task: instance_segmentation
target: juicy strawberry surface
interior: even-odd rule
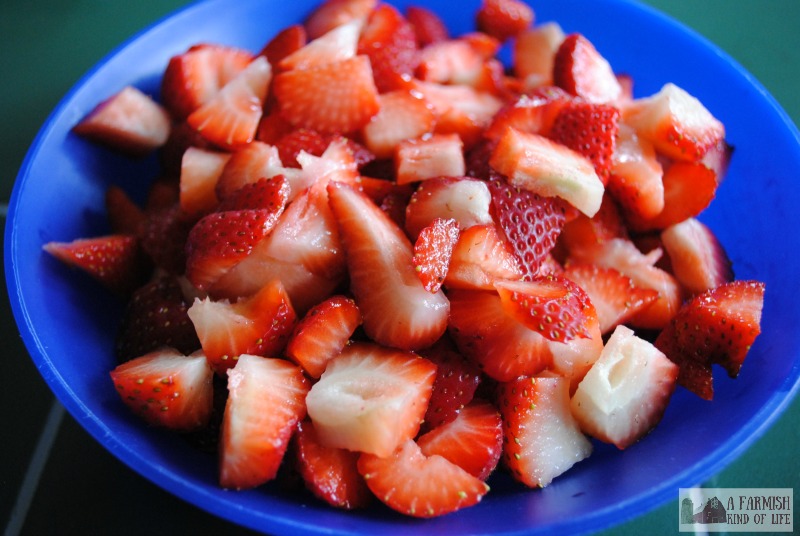
[[[732,264],[725,250],[711,229],[695,218],[690,218],[665,229],[661,234],[661,241],[670,260],[671,269],[682,286],[691,294],[696,294],[734,280]]]
[[[246,184],[221,202],[217,207],[217,212],[248,210],[266,210],[275,218],[279,218],[287,203],[290,193],[290,184],[282,174],[269,178],[264,178],[252,183]]]
[[[572,94],[585,99],[590,102],[607,103],[616,101],[622,93],[621,87],[608,62],[587,38],[579,33],[574,33],[565,37],[558,49],[554,58],[553,75],[554,84]]]
[[[452,253],[445,283],[447,288],[466,288],[490,290],[494,289],[493,283],[498,280],[505,279],[509,280],[520,279],[524,273],[516,257],[505,239],[494,225],[488,224],[477,224],[467,228],[461,233]]]
[[[446,277],[453,249],[458,239],[459,229],[458,222],[453,219],[446,219],[438,218],[421,231],[414,246],[414,255],[412,259],[415,269],[426,290],[432,293],[438,292]]]
[[[515,37],[530,27],[534,19],[534,12],[527,4],[518,0],[484,0],[476,13],[476,21],[478,29],[495,38],[502,41]]]
[[[298,128],[282,136],[275,144],[278,150],[281,160],[285,166],[296,167],[301,167],[297,160],[298,154],[302,151],[315,156],[321,156],[327,148],[330,142],[329,138],[313,130],[305,128]]]
[[[303,69],[319,66],[351,58],[355,55],[358,39],[362,25],[360,21],[354,20],[333,29],[325,34],[314,39],[292,53],[284,57],[277,66],[280,70]]]
[[[460,229],[467,229],[475,225],[493,223],[490,211],[491,194],[485,182],[461,177],[437,177],[426,180],[416,187],[405,208],[404,227],[410,238],[416,240],[422,230],[438,218],[455,219],[458,223]]]
[[[325,0],[316,7],[306,20],[304,25],[310,38],[317,38],[337,27],[350,21],[368,16],[377,4],[377,0]]]
[[[278,32],[269,42],[264,45],[259,54],[265,56],[271,65],[276,66],[286,57],[306,45],[308,39],[305,27],[301,24],[293,24]]]
[[[390,91],[398,88],[398,78],[409,77],[413,74],[418,62],[418,52],[415,32],[413,27],[396,8],[388,4],[381,4],[370,13],[358,43],[358,53],[366,55],[371,63],[376,86],[380,92]]]
[[[180,172],[180,207],[182,212],[191,217],[203,216],[216,208],[218,201],[215,189],[218,180],[227,162],[230,158],[229,154],[215,151],[211,151],[193,147],[189,147],[183,154]]]

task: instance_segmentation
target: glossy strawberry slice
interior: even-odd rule
[[[465,39],[453,39],[429,45],[420,52],[420,60],[415,72],[417,78],[430,82],[442,84],[463,84],[475,87],[483,72],[486,60],[482,54],[477,50]]]
[[[363,128],[379,110],[378,92],[374,83],[369,59],[365,56],[357,56],[350,59],[304,70],[296,70],[279,73],[274,79],[273,91],[283,116],[294,126],[309,128],[325,133],[349,133]]]
[[[490,212],[491,195],[486,182],[462,177],[436,177],[425,181],[418,186],[405,207],[405,228],[411,239],[416,239],[422,229],[439,217],[456,220],[462,230],[481,224],[489,224],[493,221]]]
[[[495,469],[502,453],[503,434],[501,416],[493,404],[483,400],[475,400],[463,408],[454,419],[438,426],[420,437],[417,442],[423,454],[427,456],[439,455],[457,465],[479,479],[486,480]]]
[[[428,226],[422,229],[414,245],[414,255],[412,261],[418,275],[426,290],[432,293],[438,292],[446,277],[452,252],[459,235],[459,223],[454,219],[447,219],[437,218]]]
[[[398,446],[416,436],[427,407],[436,373],[436,367],[433,363],[410,352],[391,349],[368,343],[355,343],[348,346],[336,357],[330,360],[319,381],[313,386],[306,399],[309,416],[313,422],[321,443],[327,446],[371,453],[381,457],[390,456]]]
[[[553,76],[554,83],[571,94],[578,96],[590,102],[601,103],[612,103],[618,100],[622,93],[621,87],[607,60],[603,57],[586,37],[578,33],[574,33],[565,37],[558,50],[554,59]]]
[[[545,135],[550,132],[552,126],[562,107],[571,101],[573,97],[560,88],[553,86],[543,86],[521,96],[512,103],[504,106],[492,119],[485,132],[485,136],[492,140],[498,141],[506,132],[508,128],[513,128],[521,132]]]
[[[297,161],[297,157],[302,151],[314,156],[321,156],[328,147],[330,143],[330,138],[316,131],[305,128],[299,128],[293,130],[282,136],[275,144],[278,150],[281,160],[285,166],[299,168],[301,164]]]
[[[559,245],[563,245],[568,252],[576,250],[591,248],[615,238],[629,238],[629,233],[619,207],[612,197],[604,196],[600,208],[596,214],[590,218],[584,214],[579,214],[566,223],[559,238]]]
[[[215,187],[216,195],[219,200],[224,200],[246,184],[253,183],[263,178],[268,178],[281,174],[288,175],[287,171],[284,167],[277,147],[258,141],[253,141],[244,147],[234,151],[224,167]]]
[[[425,289],[412,265],[413,247],[400,228],[364,194],[343,183],[332,182],[327,186],[330,205],[337,222],[350,276],[350,286],[363,317],[365,331],[369,337],[380,344],[410,350],[431,346],[443,333],[446,327],[449,308],[448,299],[440,292],[432,294]]]
[[[333,506],[349,510],[367,507],[372,501],[373,497],[363,478],[358,471],[357,464],[359,453],[326,446],[320,442],[312,422],[307,420],[299,423],[294,439],[294,451],[297,467],[306,487],[317,497]]]
[[[526,87],[532,86],[537,87],[553,85],[553,70],[555,55],[565,37],[563,30],[557,22],[550,21],[539,24],[519,34],[513,44],[513,71],[517,77],[524,81]]]
[[[662,352],[674,363],[679,367],[677,384],[705,400],[712,401],[714,396],[712,363],[697,361],[689,354],[683,352],[678,342],[674,324],[670,323],[660,332],[654,344]]]
[[[440,177],[456,177],[465,175],[465,166],[463,154],[463,142],[457,134],[436,134],[422,138],[406,140],[399,143],[395,152],[396,180],[400,185]]]
[[[380,110],[364,128],[362,134],[367,148],[374,153],[377,158],[391,158],[399,144],[405,140],[420,138],[427,134],[431,134],[434,129],[436,117],[431,105],[424,99],[408,91],[398,90],[379,95]]]
[[[238,489],[253,488],[275,478],[297,425],[306,415],[304,400],[309,388],[308,382],[298,367],[284,360],[243,354],[235,368],[228,372],[228,399],[224,411],[220,444],[219,482],[223,488]]]
[[[486,484],[455,464],[440,456],[425,457],[415,442],[409,439],[387,458],[364,453],[359,459],[358,468],[375,496],[391,508],[397,511],[414,517],[429,518],[441,516],[478,503],[490,489]]]
[[[611,172],[607,185],[608,192],[612,195],[625,213],[636,219],[649,219],[658,215],[664,209],[664,200],[663,167],[651,142],[637,135],[633,128],[622,122],[618,131]]]
[[[484,0],[476,14],[476,23],[479,30],[501,41],[505,41],[517,36],[532,25],[534,18],[534,13],[530,6],[520,0]]]
[[[290,186],[288,181],[282,174],[269,178],[264,178],[252,183],[246,184],[221,202],[217,208],[217,212],[248,210],[267,210],[275,218],[279,218],[288,202],[290,194]]]
[[[377,0],[326,0],[314,9],[305,22],[305,26],[309,37],[313,39],[319,37],[337,27],[353,20],[366,18],[376,6]]]
[[[121,295],[126,295],[139,286],[147,276],[150,267],[146,258],[142,253],[137,237],[129,234],[117,234],[91,238],[77,239],[70,242],[49,242],[43,245],[43,250],[67,265],[79,269],[110,290]]]
[[[673,273],[684,288],[691,294],[696,294],[724,284],[734,279],[732,264],[723,247],[711,229],[695,218],[689,218],[664,230],[660,235],[665,250],[669,258]]]
[[[458,288],[494,290],[493,282],[501,279],[512,280],[521,279],[524,274],[516,257],[505,239],[493,224],[481,225],[476,224],[462,231],[452,253],[445,283],[446,288]]]
[[[380,92],[384,92],[398,89],[398,79],[411,77],[419,60],[415,33],[413,27],[395,7],[388,4],[380,4],[371,12],[363,29],[358,44],[358,53],[366,55],[369,59],[372,66],[376,86]]]
[[[180,173],[180,207],[185,214],[195,217],[204,215],[212,211],[217,207],[218,201],[215,188],[226,164],[230,158],[230,154],[216,151],[211,151],[190,146],[183,154]]]
[[[362,322],[361,313],[353,300],[340,294],[329,298],[310,309],[295,328],[285,350],[286,356],[301,366],[306,373],[313,378],[319,378],[324,371],[328,361],[340,353],[349,342],[350,338]]]
[[[308,41],[307,33],[305,27],[300,24],[294,24],[287,27],[280,31],[268,42],[264,46],[258,55],[264,55],[272,66],[277,66],[285,58],[306,45]]]
[[[565,342],[578,337],[589,338],[590,336],[587,326],[586,311],[589,307],[589,298],[583,289],[568,279],[557,276],[549,276],[526,281],[497,281],[493,284],[500,296],[503,307],[506,314],[552,341]]]
[[[362,25],[361,21],[354,20],[339,26],[312,40],[299,49],[284,57],[277,66],[280,70],[303,69],[314,67],[323,66],[327,64],[352,58],[356,53],[358,40]]]
[[[254,60],[241,72],[221,89],[216,95],[187,117],[187,123],[209,141],[221,147],[232,148],[244,145],[254,140],[262,113],[272,75],[271,65],[261,56]]]
[[[118,366],[110,372],[111,379],[123,402],[133,411],[151,425],[182,431],[186,431],[200,428],[208,424],[211,414],[213,397],[212,372],[202,354],[184,355],[172,348],[164,348],[143,355]]]

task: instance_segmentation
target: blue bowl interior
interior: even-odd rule
[[[582,31],[618,71],[633,75],[637,97],[655,93],[665,82],[674,82],[696,96],[724,123],[735,153],[726,179],[703,219],[717,234],[732,259],[737,278],[764,280],[767,288],[762,331],[737,381],[717,373],[715,401],[707,403],[679,388],[658,428],[649,436],[624,452],[597,443],[595,454],[543,490],[527,491],[502,474],[491,478],[492,491],[480,505],[436,520],[422,521],[402,517],[381,506],[356,514],[334,510],[308,497],[288,496],[270,484],[253,491],[231,493],[216,487],[216,459],[188,446],[182,438],[145,426],[121,405],[107,374],[114,365],[113,340],[121,305],[86,278],[42,253],[42,243],[106,233],[103,197],[108,185],[118,184],[140,199],[157,170],[155,159],[132,161],[76,138],[69,129],[101,100],[129,83],[157,96],[160,75],[170,57],[199,42],[219,42],[257,50],[280,29],[303,19],[316,2],[301,0],[287,4],[264,0],[214,1],[196,4],[153,26],[109,56],[68,94],[41,130],[20,170],[9,209],[5,241],[6,277],[13,311],[32,359],[60,401],[96,439],[129,466],[162,487],[208,511],[248,527],[276,534],[352,534],[479,533],[496,534],[583,531],[607,528],[677,497],[677,488],[700,484],[738,456],[765,430],[797,390],[800,373],[800,333],[794,320],[800,316],[800,304],[784,289],[796,287],[794,276],[800,272],[797,237],[782,230],[800,227],[800,194],[792,182],[800,169],[800,135],[776,103],[752,77],[717,48],[671,20],[647,8],[622,0],[541,0],[534,5],[538,22],[557,20],[567,32]],[[428,0],[424,3],[444,18],[454,35],[471,29],[478,0],[463,1],[456,10],[448,0]],[[417,2],[395,1],[398,7]]]

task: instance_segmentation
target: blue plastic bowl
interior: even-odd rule
[[[123,462],[158,485],[205,510],[239,524],[274,534],[529,534],[579,532],[608,528],[677,497],[677,488],[698,485],[736,458],[770,425],[798,389],[800,373],[800,303],[793,294],[800,269],[800,244],[793,229],[800,228],[800,192],[795,183],[800,170],[800,134],[760,84],[718,48],[651,9],[623,0],[541,0],[535,3],[537,21],[557,20],[567,32],[582,31],[610,61],[615,70],[633,75],[637,96],[650,95],[670,80],[696,96],[727,126],[728,140],[736,147],[729,173],[711,207],[702,216],[726,247],[739,278],[764,280],[767,289],[762,331],[737,381],[717,375],[715,400],[709,404],[679,388],[658,428],[650,435],[624,452],[599,444],[594,454],[543,490],[525,490],[502,474],[491,478],[492,492],[476,507],[431,521],[408,519],[381,507],[355,513],[340,512],[312,499],[288,498],[269,485],[247,492],[223,491],[216,486],[216,459],[190,447],[177,436],[142,425],[119,401],[107,373],[114,365],[113,338],[121,305],[90,281],[70,271],[41,251],[42,243],[107,233],[103,200],[106,188],[114,183],[141,197],[156,169],[154,160],[134,162],[76,138],[69,129],[101,100],[129,83],[157,95],[160,74],[171,56],[200,41],[226,43],[257,50],[278,30],[307,16],[315,1],[221,0],[196,4],[153,26],[105,59],[66,96],[40,131],[19,173],[9,208],[5,239],[6,276],[12,308],[31,357],[58,399],[95,438]],[[424,3],[442,16],[455,34],[471,29],[478,0],[461,1],[457,10],[451,0],[428,0]]]

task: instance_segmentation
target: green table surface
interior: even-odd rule
[[[239,534],[247,531],[214,517],[174,497],[129,470],[101,448],[57,404],[31,362],[17,334],[4,284],[0,312],[5,372],[0,380],[0,444],[5,455],[0,457],[0,523],[7,534]],[[46,117],[72,85],[110,51],[142,29],[189,2],[182,0],[138,0],[124,3],[100,0],[1,0],[0,15],[0,204],[8,202],[15,177],[27,150]],[[800,100],[796,92],[800,84],[800,0],[649,0],[645,3],[663,11],[709,39],[733,57],[768,89],[796,124],[800,124]],[[737,460],[707,482],[699,483],[708,487],[795,488],[800,482],[800,398],[794,400],[771,428]],[[669,534],[676,531],[678,489],[673,501],[611,530],[605,534]]]

